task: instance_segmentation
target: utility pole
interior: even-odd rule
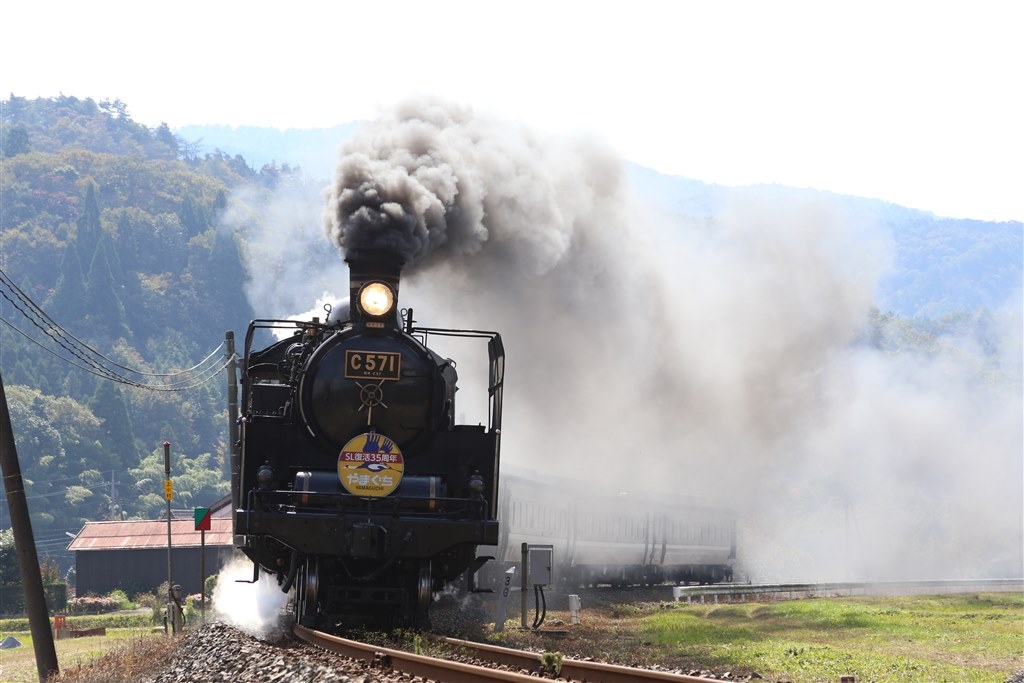
[[[15,547],[25,595],[25,604],[30,623],[39,680],[43,683],[52,675],[59,671],[53,636],[50,625],[38,559],[16,447],[3,381],[0,374],[0,461],[8,502]]]
[[[164,485],[164,492],[167,505],[167,566],[168,588],[167,616],[171,623],[171,631],[176,634],[177,630],[173,627],[177,623],[176,616],[176,603],[173,592],[172,567],[172,521],[171,502],[173,498],[173,487],[170,475],[170,442],[166,441],[163,443],[164,453],[165,476]]]

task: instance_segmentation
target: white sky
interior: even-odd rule
[[[135,120],[150,126],[201,124],[320,127],[361,119],[409,95],[433,94],[550,131],[580,129],[593,132],[627,158],[663,172],[724,184],[779,183],[879,198],[945,215],[995,220],[1024,220],[1024,30],[1024,3],[1018,1],[911,2],[864,0],[845,2],[632,0],[625,2],[366,1],[279,2],[216,0],[163,3],[53,0],[33,3],[26,0],[0,5],[0,94],[30,97],[64,95],[124,100]]]

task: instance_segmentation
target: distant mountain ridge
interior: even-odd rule
[[[679,176],[666,175],[631,163],[627,170],[639,196],[666,213],[706,219],[714,218],[725,206],[753,195],[791,203],[824,197],[858,220],[875,222],[891,232],[896,250],[894,270],[881,281],[877,297],[877,307],[906,317],[934,318],[981,309],[993,310],[1020,299],[1024,256],[1024,223],[1002,222],[946,218],[879,200],[776,185],[737,187],[717,185]],[[328,128],[279,130],[274,128],[189,125],[174,130],[182,138],[195,141],[201,154],[219,150],[230,156],[240,155],[257,169],[266,164],[286,164],[300,167],[306,178],[328,182],[333,175],[341,145],[359,130],[361,121]]]
[[[343,125],[318,129],[280,129],[248,126],[235,127],[224,125],[190,125],[175,129],[175,133],[182,138],[194,142],[198,147],[198,153],[203,154],[219,150],[230,156],[240,155],[257,170],[268,164],[287,164],[300,167],[309,178],[327,181],[333,176],[341,144],[357,131],[362,123],[352,122]]]
[[[664,211],[701,218],[712,218],[727,206],[753,196],[794,203],[816,199],[826,199],[857,222],[877,224],[891,234],[895,249],[895,260],[892,271],[882,279],[877,294],[879,308],[910,318],[931,318],[983,309],[991,310],[1020,301],[1024,258],[1024,224],[1014,221],[1000,222],[949,218],[875,199],[841,195],[824,191],[773,185],[734,187],[715,185],[677,176],[667,176],[650,169],[633,166],[630,171],[636,190]]]

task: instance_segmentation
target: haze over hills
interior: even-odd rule
[[[894,255],[891,270],[881,278],[875,304],[882,310],[908,317],[933,318],[979,310],[993,310],[1005,305],[1019,305],[1024,256],[1024,224],[1017,222],[996,222],[942,217],[926,211],[904,207],[876,199],[848,196],[815,190],[772,185],[737,187],[717,185],[679,176],[669,176],[632,163],[626,166],[636,194],[661,212],[678,216],[682,220],[707,220],[735,205],[750,200],[781,204],[819,201],[831,204],[853,221],[881,226],[891,237]],[[216,126],[184,126],[175,130],[176,134],[196,145],[199,155],[219,150],[229,156],[242,155],[256,170],[267,164],[285,164],[299,167],[308,180],[328,182],[333,175],[341,146],[358,131],[362,123],[352,122],[330,128],[280,130],[276,128]]]

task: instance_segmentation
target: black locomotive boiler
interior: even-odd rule
[[[328,625],[351,616],[383,615],[418,622],[425,621],[432,595],[448,583],[471,575],[484,560],[477,558],[477,546],[497,543],[497,506],[504,356],[500,335],[493,332],[416,327],[410,308],[402,316],[397,306],[402,258],[387,251],[364,250],[347,254],[350,273],[350,305],[348,315],[329,314],[326,321],[256,320],[249,324],[241,369],[240,424],[233,479],[235,545],[253,561],[255,570],[274,573],[285,593],[292,591],[295,619],[305,624]],[[488,346],[488,424],[456,424],[456,363],[433,352],[428,344],[439,336],[478,338]],[[270,336],[265,330],[289,331],[288,337],[257,349],[257,339]]]

